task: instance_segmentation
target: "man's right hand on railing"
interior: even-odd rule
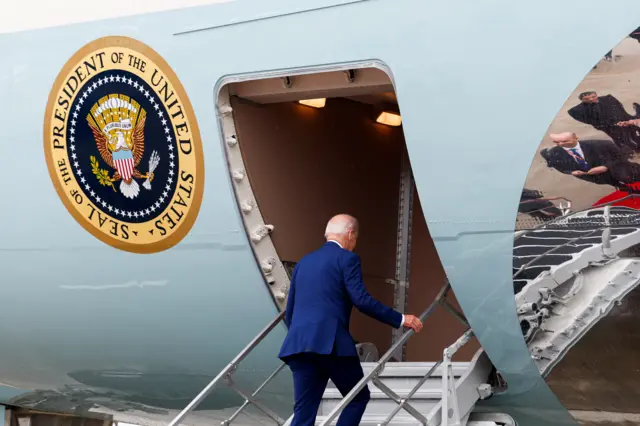
[[[405,315],[404,318],[405,319],[403,325],[404,326],[412,329],[416,332],[418,332],[422,329],[423,325],[421,320],[417,317],[413,315]]]

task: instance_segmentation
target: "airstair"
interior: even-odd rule
[[[371,399],[364,414],[361,424],[374,426],[391,424],[404,425],[474,425],[474,422],[468,422],[468,418],[478,399],[482,399],[491,396],[491,386],[486,383],[491,369],[491,364],[485,353],[480,349],[471,362],[448,363],[448,367],[441,362],[435,363],[388,362],[373,381],[374,386],[370,386]],[[318,413],[318,424],[325,424],[344,398],[331,382],[325,392]],[[466,332],[450,349],[454,350],[463,345],[471,337],[471,332]],[[365,376],[375,370],[377,363],[362,363]],[[443,422],[442,413],[453,409],[453,422],[447,419]],[[442,398],[448,389],[455,390],[453,397],[446,401]],[[329,424],[336,424],[335,418]]]
[[[473,334],[462,314],[446,300],[451,286],[447,283],[442,288],[433,302],[419,317],[423,321],[439,306],[443,306],[468,328],[463,335],[444,350],[442,360],[430,363],[390,362],[394,353],[414,334],[413,330],[406,331],[378,360],[363,362],[364,378],[346,395],[342,395],[330,381],[323,396],[315,425],[324,426],[336,424],[339,415],[345,407],[365,386],[369,387],[371,398],[360,424],[375,426],[397,425],[406,426],[489,426],[513,424],[509,421],[494,421],[490,415],[473,412],[476,402],[491,397],[494,369],[483,349],[477,351],[471,362],[452,362],[453,355],[472,338]],[[219,384],[224,383],[246,400],[230,418],[223,422],[223,426],[229,426],[247,406],[254,405],[279,426],[288,426],[293,417],[285,420],[258,400],[257,396],[285,366],[284,362],[252,393],[240,389],[233,380],[233,375],[238,366],[265,337],[284,320],[284,310],[262,330],[173,420],[168,426],[178,426]]]
[[[640,283],[640,254],[638,248],[640,241],[640,211],[624,207],[613,207],[609,204],[564,215],[530,230],[517,232],[514,242],[513,275],[517,310],[522,332],[532,354],[532,358],[543,375],[548,374],[553,367],[580,338]]]

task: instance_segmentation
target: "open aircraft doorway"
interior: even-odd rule
[[[242,78],[221,88],[218,103],[230,174],[237,200],[256,258],[277,304],[283,310],[292,268],[301,257],[319,247],[324,241],[323,233],[327,220],[337,213],[353,214],[360,221],[360,235],[356,251],[361,257],[364,278],[368,291],[380,301],[402,312],[418,314],[426,308],[446,282],[446,276],[429,233],[414,184],[401,123],[401,113],[391,79],[382,68],[373,67],[355,68],[264,78]],[[464,326],[439,306],[423,328],[394,359],[401,361],[439,361],[443,350],[464,332]],[[360,346],[362,360],[374,361],[398,339],[403,330],[393,330],[354,310],[350,329]],[[456,360],[469,361],[480,345],[474,340],[457,354]]]

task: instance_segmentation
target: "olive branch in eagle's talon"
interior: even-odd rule
[[[91,165],[93,174],[94,174],[101,185],[105,186],[109,186],[117,193],[116,189],[113,184],[113,179],[109,175],[108,170],[99,168],[99,164],[95,156],[90,156]]]

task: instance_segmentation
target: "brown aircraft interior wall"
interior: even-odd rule
[[[446,275],[427,226],[421,206],[425,201],[419,199],[418,193],[414,190],[414,203],[411,248],[410,278],[408,312],[417,315],[423,312],[434,299],[445,282]],[[441,306],[438,306],[429,317],[425,320],[423,330],[409,339],[406,349],[406,361],[435,361],[442,358],[443,350],[450,345],[465,332],[465,327]],[[476,339],[472,338],[453,358],[454,361],[469,361],[480,347]],[[452,289],[448,295],[447,300],[457,309],[461,311]]]
[[[356,252],[360,255],[365,283],[368,291],[383,303],[393,307],[393,286],[384,282],[385,278],[393,278],[395,274],[396,235],[401,151],[404,147],[404,137],[401,129],[375,123],[376,112],[372,106],[340,98],[328,99],[325,108],[315,109],[295,103],[259,104],[232,96],[231,101],[238,140],[248,176],[265,222],[276,227],[271,235],[281,261],[295,261],[324,243],[324,229],[329,218],[338,213],[350,213],[359,219],[361,228]],[[414,217],[412,280],[409,305],[411,313],[419,314],[431,301],[443,282],[444,273],[429,234],[421,211],[416,210]],[[411,340],[408,347],[408,361],[432,361],[442,358],[443,341],[450,343],[461,334],[461,328],[450,317],[441,318],[443,312],[438,312],[425,325],[425,330]],[[391,340],[391,328],[372,319],[354,309],[351,321],[351,332],[358,342],[374,342],[381,354],[389,348]]]

